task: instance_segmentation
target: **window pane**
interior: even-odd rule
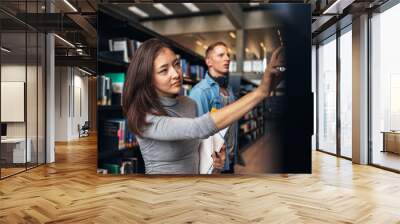
[[[37,78],[38,84],[38,160],[38,164],[42,164],[45,163],[45,59],[46,55],[45,48],[45,35],[41,33],[39,34],[38,53],[39,60],[38,69],[38,80]]]
[[[1,47],[8,50],[1,50],[1,107],[1,122],[5,129],[2,134],[1,147],[1,178],[26,170],[25,163],[31,161],[30,141],[26,141],[25,99],[27,66],[26,65],[26,32],[8,32],[1,34]]]
[[[352,156],[352,34],[351,30],[343,34],[340,38],[340,70],[341,68],[340,77],[340,110],[341,132],[341,155],[351,158]]]
[[[319,46],[318,51],[318,107],[319,113],[318,120],[318,148],[327,152],[336,153],[336,41],[334,37],[333,40],[325,44]]]
[[[380,14],[374,15],[371,21],[372,29],[372,56],[372,75],[371,79],[372,97],[371,101],[372,107],[371,115],[372,117],[372,163],[387,167],[394,169],[400,170],[400,113],[399,109],[400,89],[400,66],[398,54],[400,51],[400,33],[396,28],[400,19],[400,3],[392,8]]]

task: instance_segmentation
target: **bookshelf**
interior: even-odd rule
[[[265,131],[265,120],[266,110],[265,101],[263,101],[255,107],[250,111],[243,116],[239,121],[239,138],[238,142],[239,152],[240,153],[244,151],[262,136],[264,135]],[[249,80],[242,78],[241,80],[240,93],[240,97],[253,90],[258,85]]]
[[[144,164],[137,141],[133,134],[129,132],[126,118],[124,118],[121,104],[123,84],[125,80],[125,75],[128,68],[130,59],[141,43],[151,38],[157,38],[169,44],[180,57],[181,66],[184,74],[182,95],[187,95],[193,85],[197,83],[204,77],[205,69],[204,60],[202,56],[143,26],[139,23],[134,21],[122,11],[119,10],[111,4],[99,4],[98,17],[97,61],[98,71],[97,83],[98,87],[97,92],[98,106],[97,110],[98,116],[98,173],[116,174],[145,173]]]
[[[256,141],[265,134],[269,134],[283,128],[282,125],[284,125],[284,115],[286,110],[285,106],[287,105],[285,94],[285,88],[281,86],[278,86],[271,95],[271,96],[264,100],[240,119],[239,122],[239,152],[243,152]],[[259,83],[252,81],[242,77],[241,82],[240,92],[240,96],[244,95],[259,85]]]

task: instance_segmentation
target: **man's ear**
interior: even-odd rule
[[[205,60],[207,67],[209,67],[210,68],[212,63],[211,62],[210,58],[207,57]]]

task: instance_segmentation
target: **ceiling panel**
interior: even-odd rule
[[[173,15],[166,15],[153,6],[153,3],[138,3],[132,4],[122,3],[118,5],[126,10],[131,6],[135,6],[143,11],[148,14],[149,14],[149,18],[143,18],[138,16],[133,13],[132,14],[135,18],[141,21],[154,20],[164,19],[169,18],[175,18],[191,16],[195,16],[212,13],[222,13],[214,3],[194,3],[200,10],[200,12],[192,12],[188,9],[181,3],[163,3],[166,8],[170,9],[173,13]]]

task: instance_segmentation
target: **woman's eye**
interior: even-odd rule
[[[158,72],[161,74],[166,73],[166,71],[168,70],[164,69]]]

